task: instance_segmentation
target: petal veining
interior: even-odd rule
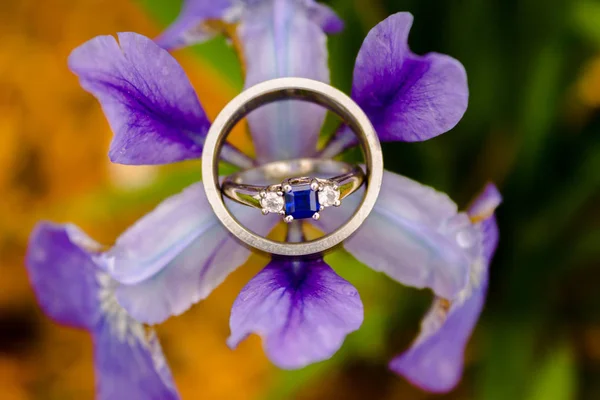
[[[474,228],[466,214],[458,212],[456,204],[446,195],[405,177],[386,171],[378,200],[371,214],[355,234],[344,242],[345,249],[366,265],[389,276],[403,284],[420,288],[428,287],[441,296],[453,297],[466,285],[473,247],[477,244],[478,231]],[[326,232],[331,232],[347,220],[359,204],[363,192],[360,191],[344,199],[341,207],[328,210],[316,224]]]
[[[95,96],[100,102],[114,134],[109,153],[112,162],[134,165],[170,163],[187,159],[198,158],[201,154],[203,141],[210,124],[184,71],[172,56],[149,39],[136,33],[118,33],[119,42],[112,36],[99,36],[74,49],[69,58],[69,67],[79,77],[82,87]]]
[[[488,271],[498,240],[498,229],[493,211],[500,203],[501,197],[494,185],[488,185],[469,210],[469,215],[482,233],[481,240],[481,249],[477,258],[470,266],[470,276],[468,284],[458,295],[449,300],[438,297],[422,322],[420,334],[408,350],[391,361],[390,368],[405,377],[416,385],[433,392],[447,392],[456,386],[462,374],[464,359],[464,350],[483,308],[488,285]]]
[[[235,347],[252,332],[262,336],[265,350],[269,358],[280,367],[289,369],[300,368],[311,363],[328,359],[340,348],[346,335],[359,328],[363,320],[363,307],[358,293],[352,285],[340,277],[321,259],[275,259],[250,281],[242,291],[234,303],[230,319],[231,335],[228,340],[229,347]]]

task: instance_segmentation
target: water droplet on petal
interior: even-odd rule
[[[470,230],[464,229],[463,229],[456,234],[456,240],[460,247],[464,248],[468,248],[473,246],[475,241],[475,238],[473,234]]]

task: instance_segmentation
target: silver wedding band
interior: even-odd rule
[[[238,95],[222,110],[213,123],[205,140],[202,158],[202,178],[208,201],[220,222],[236,237],[248,246],[270,254],[289,256],[303,256],[323,253],[338,245],[354,233],[362,224],[374,207],[380,190],[383,176],[383,159],[380,144],[374,129],[368,118],[359,106],[350,98],[342,92],[325,83],[303,78],[280,78],[263,82],[249,88]],[[233,127],[251,111],[263,105],[284,99],[293,99],[306,101],[322,105],[339,115],[342,119],[357,135],[364,155],[366,170],[365,178],[366,190],[361,203],[350,219],[333,232],[312,241],[293,243],[277,242],[256,234],[239,223],[225,205],[219,181],[218,170],[221,149]]]

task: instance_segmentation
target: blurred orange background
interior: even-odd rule
[[[159,33],[159,28],[139,6],[129,1],[97,0],[76,2],[60,0],[36,1],[5,1],[0,7],[0,190],[0,251],[2,277],[0,283],[0,395],[3,400],[40,399],[92,399],[94,393],[92,351],[89,334],[55,325],[40,312],[22,264],[28,235],[36,221],[43,219],[77,223],[103,243],[112,243],[117,235],[161,200],[162,194],[135,195],[131,206],[115,207],[103,203],[101,194],[108,190],[126,203],[132,188],[140,189],[158,179],[163,171],[156,167],[129,167],[110,164],[107,156],[108,146],[112,134],[96,100],[79,86],[77,79],[67,68],[66,60],[71,50],[96,35],[127,31],[142,32],[151,37]],[[255,265],[240,269],[206,301],[181,317],[174,318],[160,328],[161,340],[183,398],[252,399],[268,381],[272,369],[262,352],[259,340],[252,338],[234,352],[226,347],[224,339],[228,334],[229,309],[237,293],[257,270],[260,262],[249,261]],[[210,68],[196,58],[183,53],[178,56],[211,118],[237,93]],[[180,170],[200,170],[197,162],[162,168],[167,175]],[[249,142],[243,134],[237,134],[234,139],[241,148],[249,148]]]
[[[333,359],[294,372],[278,370],[265,358],[259,338],[252,336],[233,351],[226,347],[230,307],[240,289],[266,262],[256,255],[229,277],[209,298],[157,328],[182,399],[350,400],[377,399],[600,400],[600,207],[600,3],[596,0],[465,0],[457,3],[434,0],[328,0],[329,4],[347,21],[344,33],[329,38],[331,83],[349,93],[354,60],[362,40],[371,27],[395,11],[409,11],[416,15],[409,42],[416,53],[436,51],[455,56],[468,71],[471,101],[465,117],[453,131],[423,143],[384,143],[385,167],[448,193],[463,208],[487,179],[497,183],[505,199],[497,214],[502,238],[492,267],[487,306],[466,351],[465,376],[457,389],[446,395],[427,394],[387,370],[387,362],[410,344],[432,294],[406,288],[361,265],[342,251],[330,256],[334,269],[358,288],[365,307],[365,321],[360,330],[351,334]],[[28,234],[39,219],[76,223],[101,243],[110,244],[126,228],[162,200],[200,178],[199,161],[160,167],[135,167],[110,164],[107,153],[112,134],[97,101],[81,88],[66,63],[72,49],[97,35],[129,30],[153,37],[175,17],[180,0],[2,0],[0,10],[0,400],[54,400],[91,399],[95,396],[92,350],[89,334],[55,325],[41,312],[30,288],[23,263]],[[208,44],[175,52],[211,118],[239,91],[241,84],[230,49],[203,58]],[[237,146],[251,153],[251,143],[241,125],[232,136]]]

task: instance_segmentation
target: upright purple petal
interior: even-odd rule
[[[116,289],[116,296],[122,306],[137,320],[152,324],[162,322],[170,316],[181,314],[193,304],[207,297],[231,272],[244,263],[251,251],[238,242],[221,224],[215,216],[206,198],[202,183],[196,183],[181,193],[166,200],[152,212],[141,219],[118,239],[114,247],[97,259],[120,284]],[[244,226],[252,227],[258,234],[265,235],[281,220],[274,215],[264,216],[255,209],[232,203],[228,206]]]
[[[157,44],[166,49],[171,50],[204,42],[218,33],[210,24],[218,21],[226,23],[233,23],[237,22],[244,7],[254,6],[260,2],[273,1],[271,0],[223,0],[185,0],[180,13],[176,20],[155,40]],[[340,32],[344,26],[343,22],[332,9],[313,0],[283,0],[289,3],[296,2],[308,9],[310,19],[320,26],[325,33],[332,34]]]
[[[474,228],[466,214],[458,212],[456,204],[446,195],[402,176],[385,171],[381,191],[374,209],[362,226],[353,236],[344,242],[344,248],[360,261],[373,269],[384,273],[403,284],[420,288],[430,287],[437,295],[444,297],[454,297],[465,285],[468,278],[468,271],[472,258],[471,253],[478,240],[479,231]],[[362,197],[362,190],[344,199],[341,207],[328,209],[323,212],[323,216],[316,224],[326,232],[331,232],[347,220],[357,207]]]
[[[243,46],[243,56],[246,66],[246,74],[245,87],[249,87],[266,80],[282,77],[305,77],[329,83],[329,71],[327,61],[326,37],[319,22],[311,18],[311,14],[323,15],[306,1],[280,0],[247,1],[242,13],[237,33]],[[289,159],[314,155],[320,130],[323,123],[326,110],[321,106],[295,100],[290,100],[264,106],[249,114],[248,119],[257,156],[260,161],[271,161],[279,159]]]
[[[214,20],[228,20],[227,14],[234,10],[233,5],[234,1],[230,0],[185,0],[178,18],[155,40],[158,45],[166,49],[171,50],[203,42],[211,38],[216,32],[204,24]]]
[[[91,332],[94,343],[97,389],[97,399],[112,400],[118,398],[136,399],[175,400],[179,398],[158,342],[152,334],[148,335],[142,325],[131,318],[117,303],[114,291],[116,283],[93,262],[94,255],[100,251],[100,246],[74,225],[61,225],[44,222],[39,224],[32,233],[26,259],[26,264],[35,292],[44,311],[57,322],[85,329]]]
[[[99,251],[100,246],[74,225],[60,225],[47,222],[41,222],[35,228],[30,237],[25,262],[31,283],[39,303],[46,314],[58,323],[85,329],[89,329],[98,317],[97,285],[95,277],[95,265],[91,262],[89,252]]]
[[[482,250],[479,257],[471,266],[469,285],[451,301],[437,298],[429,312],[422,322],[420,334],[410,349],[390,362],[390,369],[404,376],[415,385],[432,392],[447,392],[456,386],[462,374],[464,359],[464,349],[482,310],[488,286],[488,269],[498,242],[498,231],[494,211],[501,201],[499,193],[493,185],[488,185],[469,212],[470,217],[475,221],[479,220],[478,227],[482,232]]]
[[[69,67],[79,77],[82,87],[91,93],[99,100],[114,133],[109,155],[113,162],[132,165],[170,163],[187,159],[198,158],[201,154],[203,141],[210,124],[186,75],[175,59],[166,51],[144,36],[133,33],[118,33],[119,44],[113,36],[99,36],[74,49],[69,58]]]
[[[326,34],[335,34],[341,32],[344,27],[344,21],[328,6],[318,3],[313,0],[305,0],[308,8],[310,19],[317,23]]]
[[[235,347],[251,333],[261,335],[267,356],[279,367],[289,369],[300,368],[312,363],[330,358],[341,346],[346,335],[358,329],[363,322],[363,307],[358,293],[354,287],[335,273],[322,259],[307,260],[291,259],[275,259],[249,282],[234,302],[230,319],[231,335],[228,340],[229,347]]]
[[[466,73],[461,63],[449,56],[436,53],[430,53],[423,56],[416,55],[410,51],[407,42],[413,19],[411,13],[396,13],[380,23],[369,32],[360,50],[355,64],[352,97],[360,105],[370,118],[381,140],[386,141],[423,141],[441,134],[453,128],[459,121],[467,109],[468,99],[468,89]],[[352,135],[350,131],[342,130],[340,136]],[[337,140],[344,140],[338,136]]]

